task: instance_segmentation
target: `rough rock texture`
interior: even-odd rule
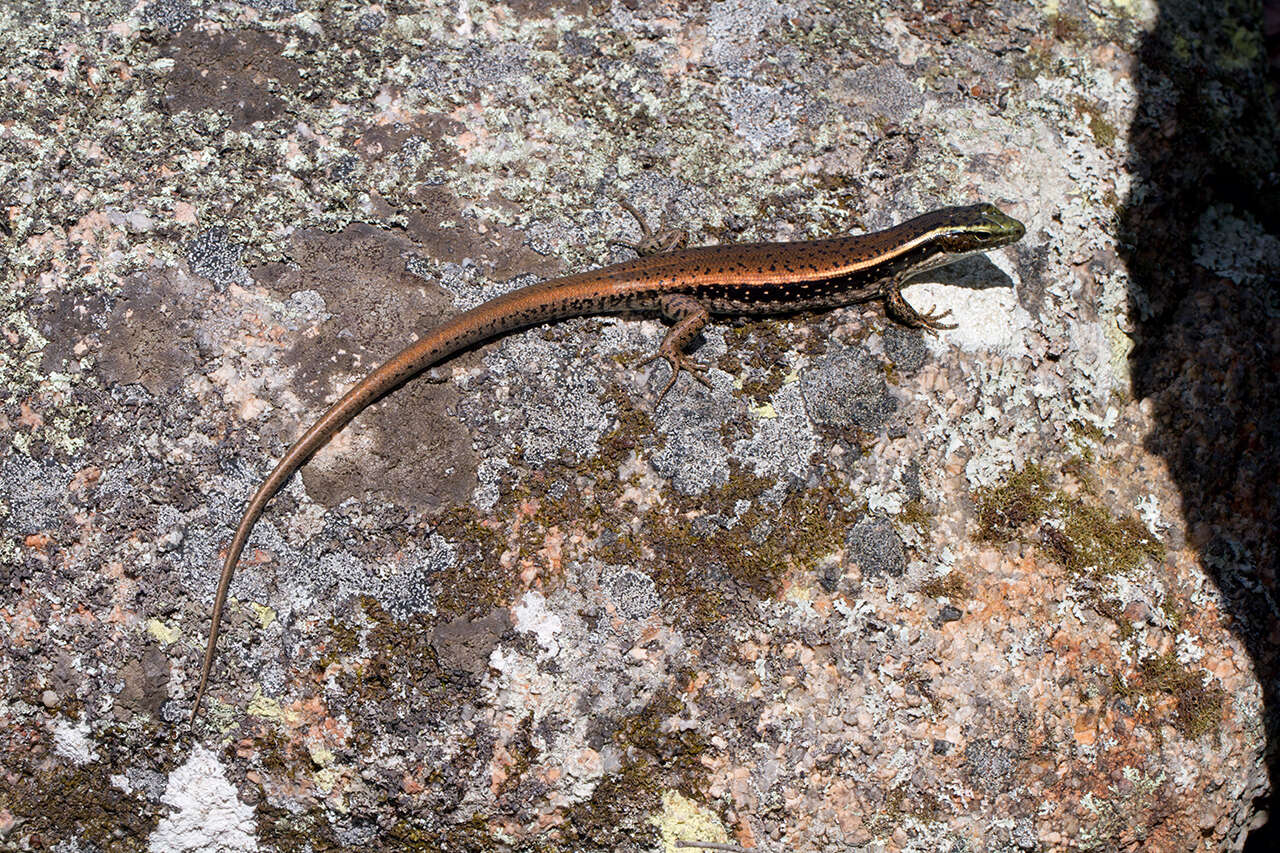
[[[1280,321],[1280,149],[1259,0],[811,2],[313,2],[309,0],[8,0],[0,8],[0,849],[68,850],[675,850],[685,840],[769,850],[1236,850],[1260,818],[1276,736]],[[666,366],[637,367],[664,331],[654,318],[582,319],[511,336],[460,356],[371,409],[317,456],[267,509],[236,578],[206,714],[187,728],[219,558],[248,495],[293,438],[354,380],[440,319],[517,285],[627,256],[605,240],[636,233],[616,196],[691,230],[695,242],[804,239],[880,227],[936,205],[989,199],[1028,224],[1019,245],[932,275],[906,292],[918,307],[952,308],[960,327],[935,339],[890,325],[879,306],[708,327],[696,356],[712,364],[710,390],[683,378],[655,411]]]

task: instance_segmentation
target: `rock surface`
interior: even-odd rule
[[[1258,2],[788,2],[321,3],[304,0],[18,1],[0,9],[0,849],[75,850],[670,850],[691,840],[761,850],[1237,850],[1260,820],[1276,723],[1280,219],[1276,119]],[[689,229],[695,243],[803,239],[877,228],[938,205],[990,200],[1028,224],[1019,245],[930,275],[905,292],[914,305],[953,309],[960,327],[931,339],[889,323],[879,305],[708,327],[695,355],[712,365],[710,390],[683,378],[655,410],[666,366],[637,367],[664,333],[654,318],[585,318],[513,335],[461,355],[372,408],[313,459],[260,520],[235,581],[205,715],[187,727],[220,556],[249,494],[297,434],[365,372],[447,316],[525,283],[627,257],[605,241],[635,234],[616,196]]]

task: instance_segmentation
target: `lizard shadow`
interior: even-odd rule
[[[1280,778],[1280,657],[1277,565],[1280,560],[1280,199],[1280,133],[1274,87],[1280,80],[1276,59],[1268,60],[1260,0],[1226,0],[1212,5],[1195,0],[1166,0],[1140,48],[1136,77],[1138,101],[1130,130],[1128,163],[1135,182],[1120,211],[1120,253],[1130,275],[1128,308],[1133,346],[1129,361],[1134,396],[1151,404],[1155,427],[1144,443],[1165,459],[1180,494],[1191,549],[1216,587],[1218,606],[1245,651],[1262,687],[1262,719],[1271,784]],[[1245,850],[1277,849],[1276,822],[1254,831]],[[1259,774],[1241,784],[1242,795],[1266,809],[1267,779]],[[1270,50],[1279,59],[1280,1],[1265,0],[1273,29]]]
[[[1011,277],[985,254],[961,259],[945,266],[924,272],[907,280],[905,286],[925,283],[949,285],[977,291],[1002,288],[1014,289],[1015,285]]]

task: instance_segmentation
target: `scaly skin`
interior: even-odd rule
[[[901,286],[911,276],[1021,239],[1024,225],[987,203],[936,210],[876,233],[816,241],[724,245],[667,251],[518,289],[456,316],[382,364],[331,406],[289,449],[252,497],[236,530],[224,560],[212,612],[210,631],[191,719],[194,723],[208,682],[229,585],[248,537],[270,499],[305,462],[365,408],[424,370],[473,345],[525,327],[578,316],[620,312],[659,313],[674,323],[653,358],[664,358],[672,366],[671,378],[659,396],[659,403],[684,368],[705,384],[704,366],[690,360],[683,352],[713,314],[730,315],[783,313],[837,307],[878,298],[885,299],[887,312],[901,324],[930,330],[953,327],[939,322],[947,315],[916,311],[901,297]],[[652,235],[642,221],[643,239],[632,247],[641,252],[667,249],[684,242],[671,234]]]

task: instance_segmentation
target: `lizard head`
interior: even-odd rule
[[[1025,226],[1019,221],[1005,214],[989,202],[971,205],[952,208],[946,211],[946,228],[939,237],[939,241],[948,253],[954,255],[965,255],[988,250],[1016,242],[1025,234]]]

